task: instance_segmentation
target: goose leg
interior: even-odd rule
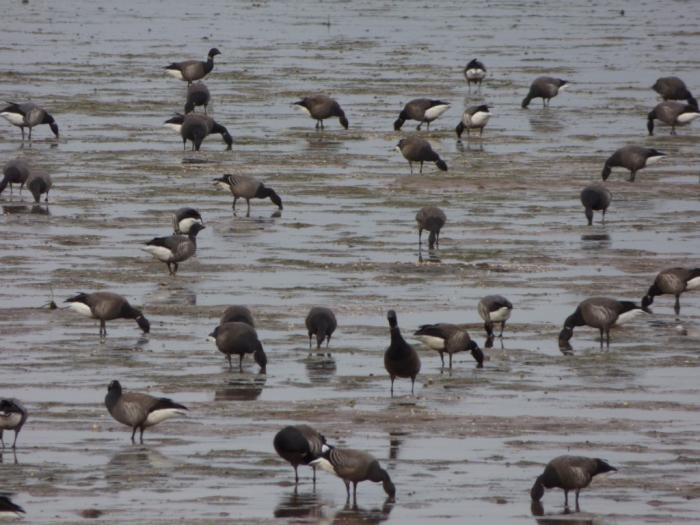
[[[599,329],[600,333],[600,347],[601,351],[603,349],[604,339],[604,329],[602,328]]]
[[[350,498],[350,482],[346,480],[343,480],[346,486],[346,490],[347,494],[346,502],[349,502]]]
[[[579,512],[580,510],[579,501],[579,497],[580,489],[576,489],[575,494],[575,501],[576,511]]]
[[[100,334],[103,338],[104,337],[107,335],[106,328],[106,324],[105,320],[101,319],[100,322]]]
[[[312,465],[313,477],[312,479],[313,481],[314,486],[316,482],[316,467]]]
[[[629,182],[634,182],[635,180],[636,174],[636,170],[632,170],[631,173],[629,180]]]
[[[240,354],[239,357],[239,371],[242,372],[242,364],[243,354]]]
[[[609,327],[606,331],[606,347],[609,351],[610,343],[610,331]]]
[[[565,498],[565,508],[568,509],[568,490],[564,490]]]
[[[24,126],[22,126],[20,127],[22,136],[22,142],[24,142],[25,138]]]
[[[3,438],[3,429],[0,428],[0,444],[2,444],[2,448],[4,449],[5,448],[5,444]]]
[[[232,203],[232,208],[235,214],[237,199],[238,201],[238,197],[234,197],[233,204]]]
[[[419,229],[419,247],[421,246],[422,242],[422,229]]]
[[[232,368],[232,362],[231,355],[229,354],[227,354],[227,358],[229,366],[229,370],[233,369]]]
[[[295,479],[295,484],[298,484],[299,480],[298,473],[298,466],[296,465],[294,465]]]
[[[675,129],[675,125],[673,125],[671,129],[670,135],[671,133],[671,135],[675,135],[677,134]]]
[[[423,162],[424,161],[420,161],[420,169],[419,174],[422,174]]]
[[[452,370],[452,353],[448,353],[449,359],[449,369]]]
[[[422,120],[416,128],[417,131],[420,131],[423,121],[422,123]]]
[[[393,393],[394,393],[393,389],[395,377],[393,376],[391,376],[391,385],[390,389],[391,397],[393,397]]]
[[[410,170],[410,174],[413,175],[413,172],[412,163],[413,162],[409,161]]]
[[[412,383],[411,394],[414,395],[414,388],[415,380],[415,376],[412,376],[411,381],[412,379]]]
[[[15,430],[14,438],[13,443],[11,448],[14,449],[16,449],[16,445],[17,439],[19,432],[19,430]]]
[[[250,215],[250,200],[248,199],[246,199],[247,203],[247,210],[246,217],[249,217]]]
[[[444,353],[442,351],[440,352],[441,364],[441,365],[443,369],[445,365],[444,362]]]
[[[173,262],[173,275],[176,275],[178,268],[178,264],[177,262]]]
[[[675,303],[674,308],[676,316],[678,316],[680,312],[680,306],[679,299],[679,295],[676,295],[675,299]]]
[[[32,138],[32,128],[30,125],[29,129],[29,133],[28,136],[30,142]]]
[[[502,321],[501,324],[501,330],[499,336],[501,339],[503,336],[504,329],[506,322],[506,321]]]
[[[141,426],[140,429],[140,444],[143,444],[143,435],[145,428],[146,427]]]
[[[134,426],[132,432],[131,440],[133,444],[134,442],[135,444],[135,435],[137,428],[138,427]]]
[[[357,486],[358,482],[354,480],[353,485],[353,503],[356,504],[357,490]]]

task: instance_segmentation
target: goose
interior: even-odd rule
[[[687,291],[700,288],[700,268],[693,268],[691,269],[679,267],[665,269],[658,274],[642,300],[642,308],[648,308],[653,302],[655,296],[667,294],[675,296],[674,312],[678,316],[680,312],[680,304],[679,299],[681,294]]]
[[[295,484],[299,483],[298,470],[298,466],[303,464],[311,466],[313,471],[313,482],[316,483],[316,466],[311,464],[313,460],[318,458],[322,453],[322,449],[326,442],[326,438],[310,426],[302,424],[303,425],[288,426],[279,431],[275,436],[273,442],[274,449],[280,457],[290,463],[294,469],[295,477]]]
[[[579,496],[580,490],[588,486],[596,475],[618,470],[602,459],[577,456],[571,456],[565,455],[554,458],[547,464],[543,473],[536,480],[531,489],[531,499],[536,502],[542,499],[545,489],[560,488],[564,490],[565,498],[565,507],[568,508],[568,492],[574,489],[576,496],[576,510],[579,511]]]
[[[115,293],[107,292],[95,292],[88,294],[81,292],[65,300],[69,305],[70,309],[80,314],[100,321],[100,336],[104,338],[107,334],[106,327],[106,321],[117,319],[134,319],[141,330],[145,333],[149,333],[150,329],[150,324],[141,311],[131,306],[127,300],[122,296]]]
[[[463,73],[470,92],[471,92],[471,83],[477,84],[477,87],[480,91],[482,80],[485,78],[487,70],[483,63],[476,59],[472,59],[465,67]]]
[[[394,123],[394,130],[399,131],[406,120],[417,120],[419,123],[416,129],[420,130],[423,123],[427,123],[427,129],[429,130],[430,123],[440,117],[450,107],[449,103],[438,100],[423,98],[418,98],[407,102]]]
[[[170,275],[176,275],[179,263],[189,259],[196,251],[196,238],[198,233],[206,227],[198,222],[191,225],[187,235],[180,234],[176,234],[166,237],[156,237],[149,241],[142,249],[152,254],[154,258],[166,263]]]
[[[52,181],[50,175],[42,169],[33,168],[30,173],[26,181],[26,186],[32,194],[36,204],[39,203],[42,194],[45,194],[45,202],[48,202],[48,195],[52,185]]]
[[[250,200],[254,198],[259,198],[263,199],[268,198],[277,206],[279,210],[283,209],[282,201],[278,194],[270,187],[265,186],[265,184],[250,176],[226,174],[221,177],[214,180],[216,186],[222,189],[230,191],[234,198],[232,206],[234,213],[236,209],[236,203],[239,198],[245,199],[247,203],[247,210],[246,217],[250,217]]]
[[[602,178],[605,182],[609,176],[613,167],[622,167],[630,171],[630,175],[629,182],[634,182],[636,176],[636,172],[663,159],[666,154],[652,148],[631,145],[620,148],[606,160],[602,173]]]
[[[210,101],[210,93],[206,85],[202,82],[198,82],[188,86],[187,93],[186,104],[185,102],[184,113],[187,114],[194,111],[195,106],[203,106],[205,115],[207,112],[207,107]]]
[[[19,103],[7,102],[7,106],[0,110],[0,115],[13,125],[21,128],[22,138],[23,142],[25,138],[24,128],[26,127],[30,130],[28,137],[31,142],[32,136],[32,128],[41,124],[48,124],[51,130],[57,139],[59,138],[59,129],[54,117],[43,108],[31,102]]]
[[[593,222],[593,211],[602,211],[602,222],[605,223],[605,214],[612,200],[612,193],[604,186],[597,184],[592,184],[585,187],[580,194],[580,199],[585,209],[585,215],[588,221],[588,225],[591,226]]]
[[[192,225],[196,223],[204,226],[204,223],[202,217],[199,211],[190,207],[184,207],[178,209],[173,213],[172,220],[174,232],[177,234],[188,234]]]
[[[7,518],[12,519],[17,518],[21,518],[23,514],[26,514],[25,510],[20,506],[14,503],[10,500],[9,496],[4,494],[0,494],[0,519],[4,519]]]
[[[413,175],[413,170],[412,166],[413,162],[420,162],[420,174],[422,174],[423,162],[435,162],[436,166],[442,171],[448,171],[447,165],[433,149],[428,141],[415,136],[401,139],[396,146],[396,150],[400,152],[408,160],[411,172]]]
[[[108,392],[105,398],[105,404],[109,413],[116,421],[132,428],[131,442],[135,442],[135,435],[137,428],[140,432],[140,443],[143,444],[143,434],[145,429],[178,415],[186,415],[188,408],[168,398],[159,398],[143,393],[130,392],[124,393],[119,381],[113,379],[108,386]]]
[[[337,327],[337,321],[335,315],[331,309],[324,307],[312,307],[305,320],[305,324],[308,332],[309,340],[309,349],[311,352],[312,346],[312,336],[316,335],[317,345],[317,351],[319,351],[325,338],[328,349],[331,337]]]
[[[338,117],[339,121],[343,128],[348,129],[349,124],[344,112],[336,100],[322,94],[317,94],[302,99],[292,104],[298,107],[311,118],[316,120],[316,129],[324,129],[323,120],[332,117]]]
[[[458,137],[461,141],[461,136],[465,129],[467,130],[467,137],[470,138],[470,130],[475,129],[479,129],[479,135],[483,136],[483,130],[490,118],[491,114],[489,110],[491,108],[487,105],[483,104],[476,106],[471,106],[466,109],[463,114],[462,119],[457,126],[455,130]]]
[[[14,430],[14,440],[11,448],[15,450],[18,435],[27,419],[28,413],[21,403],[16,399],[0,399],[0,441],[4,450],[5,444],[2,433],[6,430]]]
[[[671,127],[670,135],[676,135],[676,126],[683,126],[687,125],[700,116],[700,112],[697,106],[693,106],[689,104],[685,104],[675,101],[665,101],[657,105],[648,115],[647,128],[650,136],[653,136],[654,126],[654,120],[657,119],[662,123]]]
[[[429,231],[429,249],[433,249],[435,246],[439,246],[439,238],[440,232],[446,221],[446,215],[440,208],[433,206],[422,207],[417,213],[416,218],[417,225],[419,232],[419,249],[422,242],[422,231],[425,230]]]
[[[449,359],[449,369],[452,370],[452,354],[464,351],[469,351],[477,363],[477,368],[483,368],[483,363],[484,357],[483,353],[475,341],[471,340],[468,332],[453,324],[445,323],[440,323],[436,324],[429,324],[420,326],[413,334],[429,348],[439,352],[443,369],[444,367],[444,353],[447,352]]]
[[[387,471],[382,468],[376,458],[370,454],[360,450],[336,448],[328,445],[324,445],[322,455],[311,462],[311,466],[316,466],[342,479],[345,484],[347,492],[347,500],[350,500],[350,483],[353,483],[353,500],[356,501],[357,493],[357,483],[364,481],[381,482],[384,490],[390,499],[395,499],[396,489]]]
[[[192,150],[199,151],[204,138],[213,133],[220,133],[227,146],[227,151],[232,149],[233,140],[227,129],[218,123],[211,116],[199,114],[190,113],[186,115],[177,114],[165,122],[165,126],[176,131],[181,135],[183,142],[183,150],[186,149],[186,143],[189,139],[192,143]]]
[[[501,324],[499,337],[502,337],[506,322],[510,317],[513,307],[512,303],[504,297],[500,295],[489,295],[484,297],[479,301],[478,308],[478,312],[480,316],[484,321],[484,327],[488,338],[494,336],[493,326],[496,322]]]
[[[220,320],[219,324],[223,324],[229,322],[240,322],[245,323],[254,328],[255,328],[254,320],[251,311],[245,306],[234,305],[226,308]]]
[[[543,107],[544,107],[549,105],[549,101],[559,93],[568,87],[569,83],[565,80],[546,76],[542,76],[535,79],[530,86],[528,94],[523,100],[521,105],[523,109],[527,109],[530,102],[533,98],[543,98]]]
[[[11,195],[13,188],[13,183],[17,183],[20,184],[20,196],[22,190],[31,171],[29,164],[24,160],[19,158],[8,161],[3,168],[3,178],[0,182],[0,193],[2,193],[9,183]]]
[[[573,329],[578,326],[587,326],[598,329],[600,333],[600,347],[603,348],[604,334],[608,349],[610,345],[610,329],[632,319],[643,312],[650,313],[647,309],[643,308],[631,301],[620,301],[605,297],[595,297],[584,300],[580,303],[573,314],[566,318],[563,328],[559,335],[559,342],[560,348],[568,348],[570,339],[573,335]]]
[[[403,339],[397,323],[397,317],[394,310],[389,310],[387,314],[390,330],[391,342],[384,355],[384,361],[385,367],[391,378],[391,395],[393,398],[393,388],[395,377],[406,378],[411,378],[412,383],[411,394],[414,394],[414,386],[416,377],[420,371],[421,365],[420,359],[416,350]]]
[[[651,88],[655,91],[665,100],[686,100],[691,105],[697,108],[698,104],[696,100],[687,88],[685,83],[679,77],[671,76],[672,77],[659,77]]]
[[[208,53],[207,61],[188,60],[180,62],[175,62],[164,67],[167,73],[175,78],[188,82],[188,87],[194,81],[204,78],[207,74],[211,72],[214,66],[214,57],[221,54],[217,48],[211,48]]]
[[[267,358],[261,343],[258,338],[257,333],[253,327],[246,323],[240,322],[226,322],[216,327],[213,332],[209,334],[210,340],[213,340],[221,353],[225,354],[229,364],[229,369],[232,369],[232,364],[231,355],[236,353],[239,357],[239,371],[242,372],[242,361],[245,354],[253,354],[254,359],[260,367],[260,374],[266,374]]]

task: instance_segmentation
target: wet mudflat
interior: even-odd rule
[[[646,137],[645,116],[657,101],[649,86],[660,75],[679,74],[693,91],[700,89],[697,54],[700,32],[681,21],[699,13],[691,2],[658,7],[655,2],[561,6],[559,2],[521,3],[322,2],[318,3],[218,2],[201,11],[188,2],[68,4],[31,1],[6,5],[1,90],[6,100],[32,99],[50,108],[61,128],[61,142],[53,148],[46,127],[36,127],[34,144],[20,149],[19,130],[0,122],[2,162],[19,155],[53,173],[50,206],[33,207],[29,194],[0,195],[0,346],[0,395],[20,398],[31,412],[16,453],[2,452],[0,491],[13,492],[33,523],[75,523],[86,509],[99,509],[103,521],[125,523],[463,523],[467,520],[508,523],[694,523],[700,507],[699,397],[700,294],[684,294],[680,322],[673,317],[672,298],[656,298],[653,315],[614,331],[611,351],[599,352],[595,330],[576,329],[573,355],[561,355],[555,339],[563,321],[586,296],[605,295],[639,301],[658,270],[673,265],[698,266],[700,205],[698,127]],[[497,340],[482,371],[467,353],[457,355],[452,373],[441,373],[438,356],[422,348],[423,369],[411,398],[409,381],[398,381],[393,400],[381,357],[388,342],[386,309],[395,308],[407,340],[420,323],[463,322],[483,346],[477,301],[491,292],[506,295],[516,307],[502,344]],[[333,443],[371,451],[387,467],[398,489],[396,504],[386,504],[380,485],[360,484],[357,507],[346,506],[343,483],[321,472],[315,491],[307,468],[295,490],[292,470],[272,450],[272,437],[282,426],[302,421],[315,426]],[[217,137],[208,137],[200,153],[183,152],[180,137],[161,124],[184,104],[185,86],[161,71],[171,61],[203,57],[212,45],[223,51],[206,82],[213,96],[211,112],[235,137],[231,153]],[[621,470],[581,493],[582,513],[564,517],[561,491],[544,495],[545,517],[532,517],[528,489],[546,461],[564,452],[606,458]],[[130,445],[129,430],[110,419],[102,401],[112,378],[131,389],[167,395],[190,407],[191,415],[147,430],[145,446]],[[423,133],[447,162],[447,174],[426,164],[423,175],[410,176],[406,161],[392,149],[411,126],[396,134],[390,126],[405,102],[421,95],[450,101],[453,107]],[[629,183],[616,171],[608,184],[614,198],[606,223],[587,227],[577,195],[586,183],[599,180],[603,162],[617,147],[632,143],[656,147],[670,156]],[[228,371],[224,357],[205,339],[227,304],[251,306],[269,361],[266,377],[248,360],[243,374]],[[49,311],[42,304],[99,288],[119,292],[144,309],[153,329],[143,338],[133,322],[108,322],[108,338],[100,344],[97,324],[63,309]],[[207,227],[198,237],[198,254],[173,278],[139,246],[154,236],[168,234],[172,210],[187,205],[201,210]],[[285,203],[280,217],[269,201],[253,201],[251,217],[232,216],[231,197],[211,185],[223,172],[255,175],[277,191]],[[333,307],[340,325],[331,342],[332,358],[308,357],[303,317],[314,304]],[[337,96],[351,122],[349,131],[329,120],[323,133],[289,104],[315,90]],[[448,216],[439,251],[418,253],[414,214],[427,203],[441,206]],[[459,144],[453,131],[465,106],[483,101],[495,107],[483,139]],[[573,85],[543,109],[537,99],[527,111],[519,106],[531,80],[543,72],[568,79]],[[490,70],[481,93],[469,95],[460,70],[475,56]]]

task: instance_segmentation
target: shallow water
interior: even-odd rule
[[[62,131],[56,148],[45,125],[35,129],[33,145],[20,148],[19,130],[0,121],[1,161],[20,156],[51,171],[54,181],[49,206],[33,207],[29,193],[0,194],[0,320],[1,342],[0,395],[20,398],[31,412],[16,453],[2,452],[0,492],[12,492],[32,523],[75,523],[84,509],[99,509],[108,522],[170,523],[174,515],[189,523],[464,523],[465,517],[497,523],[693,523],[698,515],[700,294],[682,296],[682,322],[673,319],[672,298],[656,298],[653,315],[614,331],[611,351],[599,352],[595,330],[576,329],[572,356],[561,355],[555,339],[563,321],[585,297],[604,294],[639,301],[658,270],[671,265],[698,265],[699,184],[698,125],[646,137],[646,114],[657,101],[649,87],[659,75],[677,74],[698,91],[698,32],[680,22],[700,13],[693,2],[562,5],[558,2],[423,3],[419,2],[210,2],[206,12],[180,1],[102,5],[33,1],[6,5],[1,51],[6,73],[0,77],[4,100],[33,99],[51,109]],[[496,341],[483,370],[475,370],[471,355],[458,354],[452,374],[441,373],[438,356],[422,349],[423,368],[412,399],[408,381],[398,381],[393,401],[381,356],[388,342],[385,310],[395,308],[407,339],[419,323],[463,322],[482,345],[484,337],[476,306],[480,296],[501,292],[516,305],[503,342]],[[274,454],[271,438],[283,425],[302,422],[314,425],[334,443],[370,451],[387,467],[398,489],[397,503],[386,504],[380,486],[360,484],[357,507],[345,506],[344,484],[321,472],[314,491],[307,468],[296,491],[291,468]],[[212,94],[211,112],[235,137],[230,153],[216,136],[207,138],[200,153],[183,152],[180,138],[161,124],[184,104],[185,87],[161,71],[172,60],[203,57],[213,45],[223,51],[206,82]],[[532,517],[528,490],[545,462],[562,452],[603,457],[621,469],[581,493],[582,514],[563,516],[562,493],[546,493],[543,517]],[[107,383],[114,378],[130,389],[165,394],[190,407],[191,415],[146,431],[146,445],[130,446],[128,430],[112,420],[102,405]],[[670,155],[662,163],[640,172],[632,185],[616,170],[608,183],[614,198],[605,223],[587,227],[577,194],[588,181],[599,181],[603,161],[618,147],[630,143],[654,146]],[[394,146],[416,123],[395,134],[391,124],[405,102],[420,95],[448,100],[453,106],[423,134],[448,163],[447,174],[426,164],[423,176],[413,175]],[[228,371],[223,356],[205,339],[228,304],[249,304],[270,360],[266,377],[248,360],[243,374]],[[68,311],[40,308],[53,298],[59,304],[75,291],[116,290],[143,308],[153,327],[145,338],[132,322],[110,322],[108,339],[100,344],[97,325]],[[170,229],[170,212],[186,204],[200,209],[208,226],[198,237],[198,257],[183,263],[174,279],[139,246]],[[255,175],[279,192],[286,208],[278,218],[270,201],[252,201],[251,218],[231,213],[231,197],[213,187],[211,179],[227,172]],[[304,316],[314,304],[333,306],[340,326],[331,342],[332,359],[308,358]],[[351,123],[347,132],[334,119],[319,133],[290,103],[315,90],[337,96]],[[414,213],[426,203],[441,206],[449,217],[437,252],[418,252]],[[483,101],[495,106],[482,140],[458,143],[454,131],[464,106]],[[542,73],[563,77],[573,84],[544,110],[536,99],[526,111],[519,106],[531,80]],[[490,69],[481,93],[468,94],[461,68],[476,56]]]

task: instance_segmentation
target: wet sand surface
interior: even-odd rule
[[[682,295],[681,322],[673,314],[673,298],[656,297],[653,314],[613,331],[611,350],[600,352],[595,329],[576,328],[572,355],[562,355],[555,340],[565,317],[587,296],[604,295],[639,301],[659,269],[699,265],[700,161],[698,125],[646,137],[646,114],[658,101],[650,86],[657,77],[677,73],[692,90],[700,90],[699,33],[690,22],[700,13],[693,2],[628,2],[561,7],[559,2],[426,3],[422,2],[213,2],[203,11],[190,2],[125,2],[121,6],[32,1],[5,5],[0,84],[4,100],[32,99],[50,109],[62,130],[60,144],[54,148],[46,125],[34,129],[35,143],[20,149],[20,131],[3,121],[0,126],[2,162],[19,155],[50,171],[54,180],[49,206],[34,207],[28,192],[0,195],[0,323],[1,339],[0,395],[22,399],[30,413],[16,452],[2,451],[0,491],[13,492],[31,524],[83,522],[81,511],[99,509],[102,521],[117,523],[500,523],[695,523],[700,509],[699,293]],[[408,380],[398,380],[393,400],[381,355],[389,342],[385,310],[394,307],[407,340],[420,323],[462,322],[483,346],[484,331],[476,309],[479,298],[492,292],[506,295],[515,307],[502,344],[497,341],[481,371],[468,354],[457,354],[452,373],[441,373],[438,354],[420,347],[423,366],[413,398]],[[332,443],[370,451],[387,467],[398,489],[396,504],[386,503],[380,485],[360,483],[357,507],[346,506],[344,483],[322,472],[314,491],[307,467],[296,490],[291,467],[275,455],[271,438],[285,424],[306,422],[319,429]],[[234,135],[233,152],[216,136],[207,137],[200,153],[183,152],[180,137],[161,124],[184,104],[185,84],[167,76],[161,68],[174,60],[202,59],[214,45],[223,51],[206,83],[212,94],[211,114]],[[564,516],[562,491],[546,492],[543,517],[532,517],[528,490],[548,459],[566,453],[606,458],[620,471],[595,481],[581,496],[582,512]],[[166,395],[190,407],[190,415],[147,430],[145,445],[130,445],[129,430],[111,419],[102,401],[112,378],[128,389]],[[585,184],[599,180],[603,161],[617,148],[634,142],[669,153],[663,162],[639,172],[633,185],[616,169],[607,184],[614,196],[605,223],[587,227],[578,195]],[[391,125],[405,102],[420,95],[450,101],[450,110],[423,132],[450,167],[445,174],[426,163],[423,175],[410,176],[408,164],[393,148],[417,123],[408,121],[400,134]],[[230,303],[251,306],[270,363],[265,377],[247,357],[242,374],[229,371],[224,358],[206,338]],[[53,297],[59,305],[75,291],[115,290],[143,309],[153,328],[144,338],[133,321],[109,321],[107,341],[100,343],[97,324],[66,310],[40,308]],[[170,231],[172,210],[191,205],[202,211],[207,228],[199,235],[197,257],[183,263],[176,278],[140,248],[143,242]],[[232,216],[231,197],[211,184],[222,173],[251,174],[277,190],[285,205],[279,217],[270,201],[253,200],[251,217]],[[304,317],[312,305],[332,306],[340,324],[331,342],[332,357],[308,356]],[[333,118],[322,133],[290,103],[317,90],[337,97],[351,122],[347,132]],[[418,253],[415,212],[426,204],[440,205],[448,216],[439,251]],[[482,101],[495,106],[482,140],[458,143],[454,131],[464,107]],[[524,111],[519,105],[532,79],[542,73],[565,78],[573,84],[543,109],[538,98]],[[490,70],[481,92],[469,94],[461,70],[475,56]]]

